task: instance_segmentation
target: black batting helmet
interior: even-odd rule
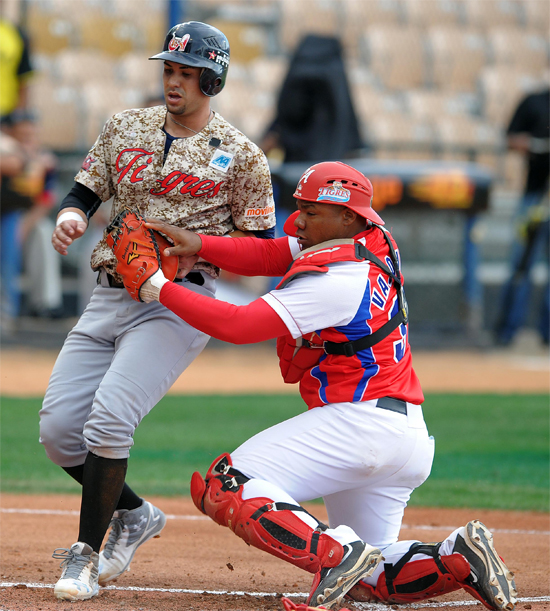
[[[170,61],[189,66],[203,68],[199,83],[202,93],[210,97],[217,95],[224,87],[229,64],[230,54],[229,44],[225,35],[218,29],[205,23],[194,21],[190,21],[173,26],[166,36],[162,52],[149,58]]]

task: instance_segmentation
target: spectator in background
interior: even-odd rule
[[[0,0],[0,116],[3,117],[20,108],[27,108],[28,102],[28,82],[32,72],[29,44],[27,37],[23,30],[8,20],[4,14],[4,2]]]
[[[496,328],[496,342],[501,345],[509,345],[519,328],[524,324],[528,311],[532,286],[531,271],[544,249],[546,263],[549,257],[549,220],[548,197],[550,161],[550,89],[528,95],[520,102],[514,113],[507,131],[507,145],[510,150],[519,151],[525,155],[528,165],[526,183],[517,218],[518,234],[512,248],[512,274],[504,288],[501,304],[501,309]],[[550,318],[550,287],[548,282],[545,287],[539,322],[539,332],[544,343],[549,344]]]
[[[298,46],[292,59],[278,98],[276,117],[263,139],[261,147],[269,158],[279,150],[284,162],[311,162],[347,158],[363,146],[347,80],[340,41],[335,38],[316,35],[307,35]]]
[[[21,312],[21,292],[19,283],[23,265],[23,250],[25,255],[29,289],[29,310],[35,315],[51,317],[62,315],[61,258],[50,248],[50,236],[55,224],[48,217],[55,203],[54,191],[56,159],[50,152],[41,149],[35,117],[29,110],[17,110],[2,119],[2,139],[1,216],[0,224],[1,234],[1,259],[3,305],[6,318],[13,321]]]

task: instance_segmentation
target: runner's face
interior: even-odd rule
[[[169,61],[164,61],[163,81],[164,95],[167,108],[169,112],[175,115],[188,116],[204,108],[204,106],[209,104],[209,98],[201,92],[199,84],[200,75],[202,70],[201,68],[192,67]]]
[[[328,240],[352,237],[350,234],[349,222],[346,222],[346,218],[351,211],[343,206],[330,204],[314,203],[297,200],[297,206],[300,213],[294,222],[296,229],[296,234],[303,249],[311,247]]]

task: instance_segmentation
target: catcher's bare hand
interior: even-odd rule
[[[181,279],[185,277],[193,268],[199,259],[199,255],[193,255],[189,256],[178,256],[178,271],[176,277]]]
[[[87,224],[84,220],[80,221],[70,219],[60,223],[60,224],[55,227],[52,237],[52,245],[56,251],[63,255],[67,255],[68,251],[67,250],[70,245],[84,234],[87,228]]]
[[[203,245],[198,234],[169,224],[159,219],[151,218],[147,218],[146,227],[160,232],[168,236],[174,243],[174,245],[164,249],[164,254],[168,256],[173,255],[180,257],[180,267],[181,265],[181,258],[196,255]]]

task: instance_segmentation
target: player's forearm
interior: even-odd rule
[[[287,237],[266,240],[257,238],[235,238],[227,239],[221,237],[200,235],[202,245],[198,254],[207,261],[227,271],[245,276],[281,276],[285,274],[288,267],[292,261],[292,256]]]
[[[279,316],[263,299],[258,299],[247,306],[238,306],[202,295],[175,283],[166,283],[162,288],[160,294],[160,302],[169,309],[192,326],[205,333],[220,340],[236,344],[255,343],[275,338],[288,333],[287,327]]]
[[[62,212],[73,209],[80,210],[84,215],[85,219],[89,219],[96,211],[102,203],[100,198],[89,188],[77,182],[75,182],[71,190],[63,200],[60,205],[59,211]]]

